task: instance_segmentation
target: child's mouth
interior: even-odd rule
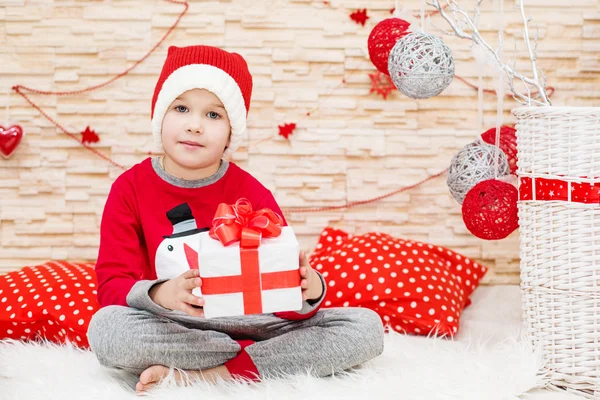
[[[205,147],[200,144],[196,142],[190,141],[180,141],[182,142],[178,142],[188,148],[198,148]]]

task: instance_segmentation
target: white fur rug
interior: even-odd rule
[[[540,363],[530,347],[521,340],[520,307],[519,289],[515,286],[480,287],[472,296],[473,304],[465,310],[459,334],[454,340],[426,338],[393,334],[387,335],[384,354],[350,373],[336,377],[320,379],[307,376],[300,376],[277,380],[269,380],[254,385],[225,383],[218,385],[199,384],[192,387],[175,387],[168,381],[147,394],[146,398],[183,400],[214,399],[365,399],[374,400],[386,398],[401,399],[480,400],[529,399],[533,400],[572,399],[580,398],[569,394],[532,389],[542,384],[541,378],[536,376]],[[135,399],[134,388],[137,378],[121,372],[110,371],[100,366],[92,353],[65,346],[44,345],[0,340],[0,400],[45,399],[105,399],[114,400]]]

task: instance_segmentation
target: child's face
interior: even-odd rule
[[[219,162],[225,149],[229,145],[230,129],[230,121],[222,103],[216,95],[204,89],[194,89],[185,92],[172,102],[166,113],[162,123],[162,142],[166,156],[182,167],[189,169],[198,169],[205,168]]]

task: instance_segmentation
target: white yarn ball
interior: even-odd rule
[[[388,70],[391,78],[397,89],[407,96],[414,99],[426,99],[437,95],[447,88],[454,78],[454,62],[451,50],[441,39],[436,36],[420,32],[415,32],[398,40],[392,49],[388,58]]]
[[[481,181],[504,176],[509,174],[510,170],[507,158],[505,154],[501,149],[480,140],[478,140],[463,147],[452,159],[448,172],[447,184],[451,193],[461,205],[468,191]],[[495,158],[497,157],[498,174],[495,173],[496,165]]]

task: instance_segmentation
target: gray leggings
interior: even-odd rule
[[[323,309],[309,319],[298,321],[285,320],[269,314],[204,319],[191,317],[181,312],[171,311],[156,313],[135,308],[119,306],[109,306],[101,309],[94,315],[89,326],[88,337],[92,349],[102,365],[112,368],[124,369],[137,375],[153,364],[190,370],[199,370],[218,366],[235,357],[240,350],[240,345],[235,340],[252,340],[256,342],[245,349],[259,371],[261,377],[277,376],[283,374],[310,373],[317,376],[325,376],[356,366],[381,354],[383,350],[383,327],[379,316],[371,310],[360,308]]]

